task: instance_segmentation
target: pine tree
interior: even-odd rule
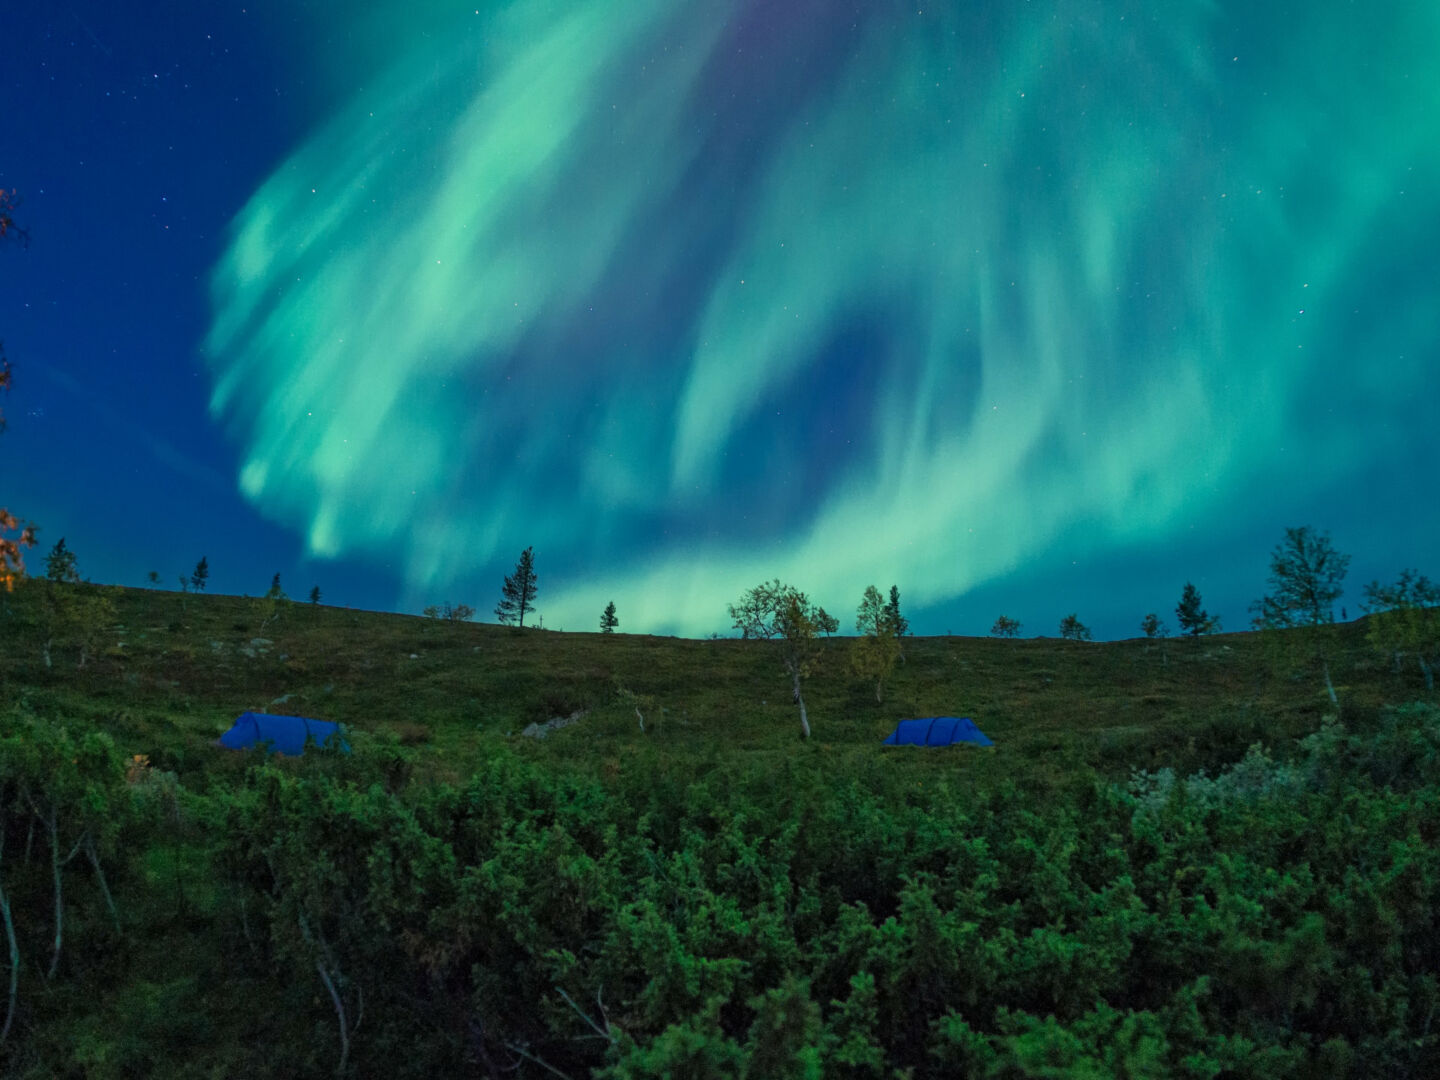
[[[601,632],[606,634],[614,632],[615,628],[619,625],[616,613],[616,607],[612,599],[607,605],[602,614],[600,621]]]
[[[192,588],[195,592],[204,591],[207,583],[209,574],[207,557],[202,556],[191,575],[189,581]]]
[[[1176,615],[1182,632],[1194,637],[1219,630],[1219,620],[1208,615],[1201,605],[1202,601],[1197,588],[1188,581],[1184,587],[1181,598],[1176,608]]]
[[[1159,642],[1162,665],[1168,666],[1168,655],[1165,640],[1169,635],[1169,628],[1160,618],[1157,614],[1152,612],[1143,617],[1140,627],[1149,642]],[[1145,649],[1149,650],[1149,644]]]
[[[319,606],[321,599],[321,591],[318,585],[314,585],[309,595],[309,602],[313,605]]]
[[[61,537],[46,558],[47,579],[52,582],[63,583],[78,583],[80,578],[78,573],[75,554],[67,548],[65,538]]]
[[[889,601],[885,609],[886,616],[890,623],[894,636],[898,639],[908,633],[908,620],[901,614],[899,603],[900,594],[897,586],[892,585],[889,595]]]
[[[828,637],[839,629],[839,622],[837,618],[828,614],[822,606],[816,613],[815,623],[818,630],[824,632]]]
[[[270,623],[276,622],[290,606],[289,598],[282,588],[280,572],[275,572],[269,590],[255,602],[261,615],[260,632],[263,633]]]
[[[523,629],[526,613],[532,611],[537,588],[533,562],[533,547],[528,547],[521,554],[514,573],[506,576],[502,591],[502,597],[495,609],[495,613],[500,622],[507,625],[514,624]]]

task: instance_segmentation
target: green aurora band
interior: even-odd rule
[[[1440,4],[1310,5],[1302,17],[1247,4],[1061,2],[927,5],[520,2],[396,38],[392,62],[286,161],[243,208],[213,280],[213,411],[245,446],[240,487],[269,517],[304,529],[311,553],[401,561],[411,603],[481,579],[531,543],[542,556],[547,624],[588,627],[613,597],[629,630],[708,633],[743,587],[778,575],[843,613],[870,582],[902,581],[912,607],[940,604],[1063,548],[1068,558],[1166,540],[1259,484],[1318,490],[1398,434],[1385,419],[1423,393],[1440,337],[1431,251],[1440,175]]]

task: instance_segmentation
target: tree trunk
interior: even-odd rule
[[[7,1012],[3,1026],[0,1030],[0,1046],[4,1043],[12,1026],[18,994],[19,950],[14,928],[9,898],[3,888],[3,877],[0,877],[0,915],[3,919],[7,938],[10,964],[10,974]],[[4,838],[3,827],[0,827],[0,856],[3,856]]]
[[[47,638],[43,647],[43,654],[44,664],[47,670],[52,668],[52,660],[51,653],[52,639]]]
[[[336,1075],[343,1075],[348,1059],[350,1030],[343,1001],[327,967],[329,956],[329,950],[321,934],[319,945],[319,954],[315,961],[316,971],[329,995],[337,1015],[341,1047],[340,1059],[336,1069]],[[302,911],[297,916],[300,929],[305,940],[314,947],[316,943]]]
[[[803,737],[808,739],[811,733],[805,704],[801,690],[800,674],[798,668],[792,667],[790,671],[792,678],[792,686],[794,699],[799,708]]]
[[[117,909],[110,891],[94,845],[93,836],[87,831],[84,838],[86,854],[96,874],[99,885],[108,910],[112,918],[117,932],[121,929]]]
[[[63,902],[60,870],[62,865],[58,854],[58,830],[55,811],[52,805],[46,824],[50,834],[51,846],[51,858],[54,898],[54,914],[55,930],[52,957],[46,977],[47,981],[53,978],[57,969],[63,941]]]
[[[1339,708],[1338,698],[1331,677],[1328,661],[1328,659],[1322,660],[1325,683],[1328,695],[1332,703],[1338,711]]]
[[[1417,652],[1417,659],[1421,668],[1424,677],[1427,690],[1432,691],[1435,689],[1433,670],[1423,654]]]
[[[876,697],[877,704],[883,703],[883,677],[881,678],[877,678],[875,698]]]
[[[52,980],[57,970],[63,943],[63,901],[61,869],[72,860],[81,848],[84,837],[78,840],[68,855],[62,859],[59,855],[59,844],[57,812],[53,804],[50,804],[48,817],[44,821],[49,832],[51,844],[51,860],[54,900],[54,910],[55,932],[51,962],[46,977],[47,981]],[[38,814],[38,809],[31,800],[32,809]]]
[[[341,1045],[341,1055],[336,1070],[336,1075],[343,1075],[347,1063],[349,1047],[349,1034],[344,1006],[333,982],[321,960],[317,959],[315,964],[317,972],[331,999],[337,1013]]]

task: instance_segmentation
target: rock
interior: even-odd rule
[[[536,722],[529,725],[521,732],[522,736],[543,739],[551,733],[579,722],[586,714],[585,710],[577,710],[568,717],[560,718],[553,718],[543,723]]]
[[[253,647],[259,649],[273,645],[273,640],[261,637],[251,638],[249,644]]]
[[[409,658],[413,660],[419,658],[417,653],[409,653]]]
[[[287,693],[274,699],[269,703],[272,705],[276,705],[283,704],[291,700],[293,694]]]

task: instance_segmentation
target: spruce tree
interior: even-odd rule
[[[207,557],[202,556],[191,575],[189,581],[192,588],[195,592],[204,591],[209,574]]]
[[[312,605],[319,606],[321,599],[321,591],[318,585],[314,585],[309,595],[309,600]]]
[[[502,598],[494,610],[499,622],[507,625],[514,624],[523,629],[526,612],[532,611],[537,588],[533,562],[533,547],[528,547],[521,554],[514,573],[506,576],[502,590]]]
[[[1187,582],[1184,587],[1181,598],[1176,608],[1176,614],[1182,633],[1195,637],[1219,629],[1219,620],[1209,616],[1202,606],[1202,601],[1197,588],[1191,583]]]
[[[65,538],[61,537],[46,558],[46,576],[49,581],[60,583],[78,583],[80,578],[78,573],[75,554],[67,548]]]
[[[612,599],[607,605],[602,614],[600,621],[601,633],[612,633],[618,625],[618,618],[616,614],[616,607]]]
[[[897,639],[903,637],[908,631],[908,620],[900,613],[898,586],[892,585],[889,595],[889,601],[885,608],[885,612],[891,626],[893,634]]]

